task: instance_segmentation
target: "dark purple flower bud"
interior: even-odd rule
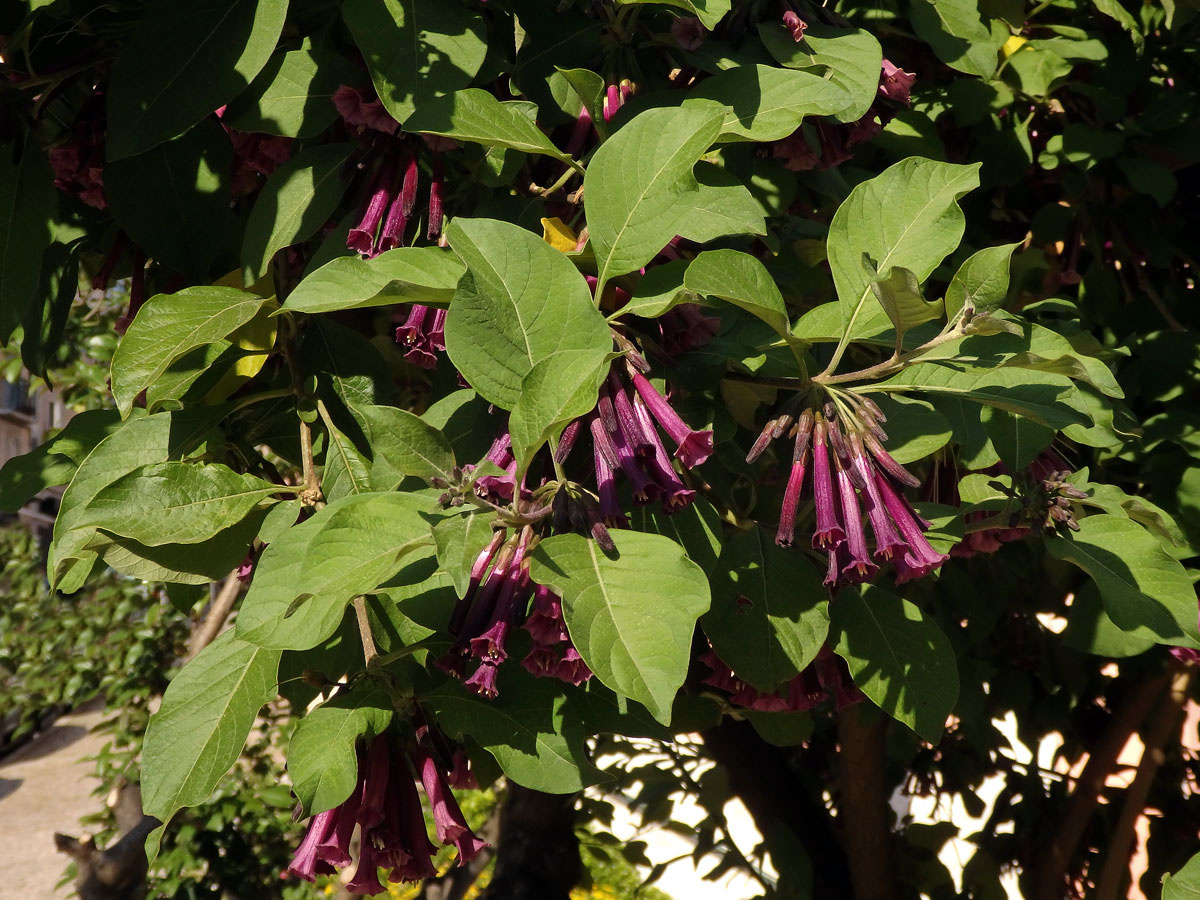
[[[411,217],[415,209],[418,186],[419,170],[417,155],[414,151],[409,155],[403,179],[400,199],[403,213],[405,217]]]
[[[426,795],[429,799],[438,840],[445,845],[453,844],[459,853],[457,861],[460,866],[474,858],[487,843],[476,836],[469,827],[441,769],[430,755],[418,746],[414,754],[414,760],[421,774],[421,779]]]
[[[853,583],[860,583],[870,579],[878,567],[871,561],[867,547],[858,500],[854,485],[842,463],[835,459],[836,475],[842,510],[842,519],[847,535],[846,548],[850,557],[840,573]]]
[[[746,463],[752,463],[760,456],[775,437],[775,427],[779,418],[768,421],[755,441],[746,457]]]
[[[627,520],[621,508],[616,488],[615,475],[615,452],[607,438],[603,424],[596,416],[589,421],[589,426],[593,436],[593,456],[596,475],[600,516],[605,523],[613,527],[625,527]]]
[[[869,433],[863,437],[863,442],[871,455],[887,473],[903,485],[915,488],[920,486],[921,482],[894,460],[873,435]]]
[[[426,232],[427,239],[433,241],[441,235],[444,214],[443,207],[444,180],[442,163],[440,157],[435,157],[433,172],[428,201],[428,220]]]
[[[804,39],[807,24],[795,11],[789,10],[783,14],[782,21],[789,31],[794,41],[798,43]]]
[[[845,534],[838,520],[838,514],[827,446],[827,424],[822,420],[815,423],[813,445],[814,501],[816,512],[816,529],[813,535],[812,544],[814,549],[831,550],[845,541]]]
[[[779,546],[786,547],[793,543],[794,537],[795,518],[805,477],[807,461],[807,447],[800,460],[793,463],[784,495],[776,541]]]
[[[848,463],[849,455],[848,448],[839,422],[827,415],[828,442],[830,446],[834,451],[839,459],[844,463]]]
[[[391,194],[394,169],[392,163],[387,163],[379,171],[365,200],[358,224],[348,232],[347,247],[369,258],[373,253],[376,234],[388,205]]]
[[[571,421],[564,429],[560,437],[554,456],[555,461],[561,464],[565,462],[574,446],[582,426],[583,419],[578,418]]]
[[[635,372],[631,377],[636,390],[656,421],[678,446],[674,455],[688,468],[694,468],[707,460],[713,451],[713,439],[712,432],[708,430],[700,431],[693,430],[679,417],[665,397],[640,373]]]
[[[602,549],[608,552],[613,552],[616,548],[615,542],[604,522],[597,520],[591,524],[590,532],[592,537]]]
[[[587,137],[591,133],[593,125],[590,114],[586,106],[582,105],[565,148],[568,155],[577,158],[584,148]]]
[[[909,105],[911,88],[916,78],[915,73],[904,72],[888,60],[884,59],[881,65],[881,78],[879,86],[879,93],[885,97]]]

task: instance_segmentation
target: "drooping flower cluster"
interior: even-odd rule
[[[856,397],[857,411],[837,410],[831,402],[821,410],[805,409],[798,418],[787,412],[768,423],[746,458],[752,462],[773,439],[789,434],[794,437],[792,465],[783,500],[776,543],[790,547],[794,539],[799,502],[810,469],[815,520],[811,546],[827,553],[827,587],[866,582],[874,576],[880,563],[892,562],[896,584],[924,576],[942,565],[948,557],[934,550],[923,533],[931,524],[919,516],[901,492],[902,486],[917,487],[920,483],[889,455],[882,444],[888,438],[881,425],[887,420],[878,406],[866,398]],[[864,517],[873,537],[869,546]]]
[[[438,848],[429,839],[415,779],[419,778],[430,805],[439,843],[456,847],[459,866],[474,858],[486,844],[470,830],[451,790],[451,781],[461,764],[440,762],[426,726],[418,729],[416,743],[398,753],[387,733],[373,738],[364,754],[360,747],[357,785],[343,804],[313,817],[288,869],[290,874],[308,881],[352,864],[351,839],[357,826],[360,834],[357,867],[346,888],[352,894],[379,894],[385,890],[378,877],[379,868],[389,869],[388,881],[417,881],[437,874],[432,859]]]
[[[537,675],[559,678],[577,685],[588,679],[591,673],[569,640],[562,618],[560,600],[549,588],[533,584],[529,574],[529,555],[536,541],[535,529],[527,524],[512,538],[505,529],[498,529],[487,546],[480,552],[470,572],[468,588],[452,612],[448,630],[456,640],[450,651],[437,663],[443,670],[463,680],[465,686],[485,697],[496,697],[498,669],[508,657],[506,646],[511,630],[524,624],[533,639],[533,647],[523,663],[526,669]],[[467,674],[473,660],[476,664],[474,670]]]
[[[854,684],[840,659],[824,646],[814,661],[788,682],[781,691],[773,694],[759,691],[741,680],[711,649],[698,658],[710,669],[710,674],[702,679],[702,683],[716,688],[728,695],[728,700],[732,705],[756,711],[769,712],[800,712],[815,708],[827,698],[832,698],[838,710],[862,701],[863,695]]]

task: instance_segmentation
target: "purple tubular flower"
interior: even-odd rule
[[[650,438],[653,453],[643,461],[656,483],[663,489],[662,504],[665,513],[673,513],[687,506],[695,498],[695,491],[687,488],[671,466],[669,459],[655,428],[649,413],[641,400],[640,396],[635,396],[633,411],[641,431]]]
[[[598,418],[592,418],[588,424],[593,435],[593,455],[601,520],[611,527],[623,527],[627,525],[627,520],[620,506],[616,488],[614,466],[610,463],[602,448],[612,449],[607,441],[603,426]]]
[[[431,755],[418,745],[414,755],[414,761],[419,769],[423,786],[430,803],[438,840],[445,845],[453,844],[459,853],[457,861],[460,866],[474,858],[487,843],[476,836],[468,826],[443,772]]]
[[[904,72],[888,60],[884,59],[881,65],[881,77],[878,92],[885,97],[906,104],[910,103],[910,94],[912,85],[915,81],[915,73]]]
[[[535,644],[542,645],[550,645],[559,643],[569,639],[561,613],[561,601],[548,586],[537,585],[534,590],[530,614],[522,627],[529,633]]]
[[[873,434],[867,434],[863,438],[866,448],[883,469],[900,483],[913,488],[919,487],[921,482],[898,463],[894,459],[883,447]]]
[[[318,854],[318,848],[334,830],[338,815],[338,809],[332,809],[312,817],[304,837],[287,869],[288,873],[312,883],[318,874],[332,874],[334,870],[332,865],[324,861]]]
[[[825,421],[819,421],[815,424],[813,445],[814,501],[816,511],[816,529],[813,535],[812,544],[814,549],[831,550],[845,541],[846,537],[844,531],[839,523],[827,444],[827,427]]]
[[[631,374],[634,386],[654,418],[663,429],[677,444],[675,455],[686,468],[694,468],[707,460],[713,452],[713,436],[710,430],[699,431],[693,430],[681,419],[668,402],[643,375],[635,371]]]
[[[641,458],[651,457],[654,453],[654,441],[657,437],[654,433],[653,423],[648,423],[650,428],[646,429],[635,414],[628,395],[613,372],[609,375],[610,392],[617,421],[621,431],[636,457]]]
[[[807,449],[806,447],[801,459],[793,463],[784,495],[776,541],[778,546],[787,547],[792,545],[794,538],[795,517],[806,473],[807,459]]]
[[[850,555],[844,542],[828,551],[827,572],[823,584],[831,589],[849,583],[844,574],[845,570],[851,565]]]
[[[345,886],[348,893],[359,895],[373,895],[382,893],[385,889],[378,879],[378,871],[380,867],[387,864],[388,855],[370,843],[362,841],[359,860],[353,877]]]
[[[585,142],[592,129],[592,119],[586,106],[582,106],[565,148],[568,155],[576,158],[584,148]]]
[[[908,545],[908,551],[892,559],[896,567],[896,582],[901,583],[925,575],[942,565],[949,557],[934,551],[922,532],[922,525],[904,498],[897,494],[885,478],[878,478],[876,482],[885,505]]]
[[[513,499],[515,488],[515,477],[516,461],[511,449],[511,435],[506,431],[494,440],[485,458],[508,472],[507,476],[499,476],[489,475],[481,477],[476,481],[476,489],[480,496],[499,502],[506,502]]]
[[[875,471],[863,450],[858,434],[851,434],[850,439],[851,461],[863,483],[863,488],[868,500],[867,512],[875,539],[876,548],[875,555],[876,559],[892,559],[897,550],[903,551],[907,547],[887,513],[877,483],[881,476]]]
[[[617,84],[609,84],[603,102],[603,116],[606,123],[613,117],[621,105],[621,96],[619,88]]]
[[[429,840],[419,796],[408,763],[402,759],[400,765],[402,772],[389,783],[389,805],[395,817],[389,824],[393,826],[387,830],[383,849],[389,853],[392,870],[389,876],[389,881],[418,881],[438,874],[431,861],[438,848]]]
[[[480,695],[493,700],[498,694],[498,690],[496,686],[497,663],[484,660],[463,685]]]
[[[851,583],[860,583],[867,580],[879,569],[871,560],[868,552],[857,495],[848,473],[840,461],[835,459],[837,484],[839,489],[843,521],[847,536],[846,548],[849,555],[848,561],[840,571]]]
[[[561,464],[565,462],[574,446],[582,426],[583,419],[578,418],[571,421],[564,429],[560,437],[554,457],[555,461]]]
[[[782,19],[783,23],[790,33],[794,41],[798,43],[803,40],[807,26],[807,24],[795,11],[789,10],[783,14]]]
[[[441,234],[443,219],[443,200],[444,182],[442,162],[440,156],[435,156],[433,167],[433,174],[430,188],[428,206],[428,221],[426,235],[428,240],[434,240]]]
[[[369,257],[373,255],[376,234],[389,202],[394,171],[392,164],[387,164],[380,171],[367,198],[358,224],[349,231],[347,239],[348,248]]]
[[[626,441],[622,429],[618,426],[612,430],[605,427],[602,414],[595,422],[600,422],[600,428],[593,426],[593,437],[601,447],[601,452],[611,460],[615,458],[617,464],[632,484],[634,501],[640,505],[647,503],[662,492],[661,486],[650,479],[646,473],[640,468],[632,450]]]
[[[434,351],[437,347],[432,333],[437,313],[442,311],[432,309],[424,305],[414,304],[411,308],[406,322],[396,328],[395,340],[406,347],[404,355],[407,360],[425,369],[433,369],[438,361]]]

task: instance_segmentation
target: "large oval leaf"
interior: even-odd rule
[[[586,281],[568,258],[532,233],[510,223],[487,219],[454,219],[446,233],[451,245],[469,267],[449,308],[445,329],[447,352],[463,376],[482,397],[508,410],[520,400],[522,380],[538,363],[556,352],[571,350],[597,350],[607,352],[612,346],[608,327],[594,306]]]
[[[573,534],[553,536],[541,542],[533,554],[530,573],[534,582],[551,586],[562,598],[563,613],[573,644],[600,681],[620,695],[642,702],[659,721],[669,725],[673,700],[686,675],[696,619],[710,607],[708,582],[701,568],[686,557],[678,544],[660,535],[621,531],[612,533],[617,549],[611,557],[604,554],[595,542]]]
[[[144,812],[166,823],[179,808],[204,803],[220,779],[237,760],[260,708],[276,696],[276,679],[281,651],[266,649],[236,639],[232,631],[226,631],[190,661],[171,682],[164,694],[161,707],[150,719],[143,746],[141,786]]]
[[[875,704],[931,743],[939,742],[947,718],[957,700],[959,687],[957,668],[953,650],[944,633],[912,603],[877,587],[869,586],[862,591],[842,590],[830,603],[831,629],[837,633],[835,651],[845,659],[855,682]]]

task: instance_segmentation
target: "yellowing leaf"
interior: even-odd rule
[[[554,248],[562,252],[567,253],[575,251],[578,243],[578,235],[558,217],[541,218],[543,230],[543,240]]]
[[[1006,59],[1018,51],[1023,45],[1027,43],[1027,39],[1019,35],[1014,34],[1008,38],[1002,46],[1000,50],[1002,57]]]

